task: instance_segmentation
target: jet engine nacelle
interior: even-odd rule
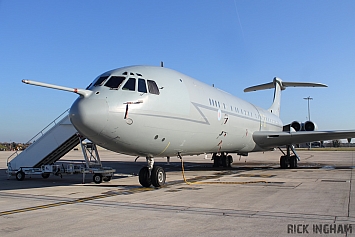
[[[314,131],[318,130],[318,128],[316,124],[314,122],[310,121],[306,121],[306,122],[301,125],[303,125],[302,127],[303,129],[301,130],[306,131]]]
[[[301,123],[297,121],[293,121],[290,125],[295,131],[314,131],[318,130],[318,129],[317,125],[314,122],[310,121],[306,121],[305,123]]]
[[[294,121],[290,124],[292,128],[296,131],[301,131],[302,127],[302,124],[301,123],[297,121]]]

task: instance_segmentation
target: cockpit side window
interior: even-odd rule
[[[147,89],[145,80],[143,79],[138,79],[138,92],[147,93]]]
[[[103,82],[110,76],[102,76],[95,82],[94,86],[99,86],[103,84]]]
[[[147,80],[148,88],[149,92],[153,94],[159,95],[160,94],[159,89],[155,81],[151,80]]]
[[[118,89],[119,87],[125,79],[125,77],[121,76],[111,76],[109,80],[108,80],[104,86],[109,87],[111,89]]]
[[[136,79],[134,78],[129,78],[125,85],[123,86],[122,90],[124,90],[135,91]]]

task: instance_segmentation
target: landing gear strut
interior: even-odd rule
[[[154,166],[154,159],[150,157],[145,158],[147,159],[148,166],[142,168],[139,173],[139,180],[140,184],[144,187],[149,187],[152,185],[158,188],[164,185],[166,180],[166,174],[163,168],[159,166]]]
[[[300,159],[298,155],[297,155],[293,145],[287,145],[286,148],[286,153],[280,148],[279,148],[280,150],[284,155],[280,157],[280,166],[282,169],[291,168],[297,168],[297,164]],[[291,151],[292,151],[294,155],[291,155]]]

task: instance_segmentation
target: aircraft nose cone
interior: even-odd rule
[[[104,128],[107,122],[108,116],[108,106],[106,100],[102,99],[78,98],[72,105],[69,113],[70,119],[72,123],[79,133],[89,139],[99,135]]]

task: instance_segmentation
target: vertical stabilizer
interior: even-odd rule
[[[274,94],[273,103],[269,109],[268,110],[269,112],[278,116],[280,115],[281,94],[281,91],[286,89],[286,87],[327,87],[327,85],[319,83],[298,82],[284,82],[279,78],[275,77],[272,82],[255,86],[249,87],[245,89],[244,88],[244,92],[248,92],[260,90],[270,89],[274,88]]]
[[[281,97],[281,91],[285,89],[286,88],[282,87],[282,80],[279,78],[275,77],[273,80],[273,84],[275,89],[274,90],[274,94],[273,103],[269,109],[267,110],[271,113],[274,114],[279,117],[280,113]]]

